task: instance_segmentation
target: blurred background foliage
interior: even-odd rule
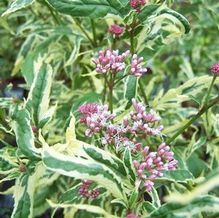
[[[114,16],[104,19],[72,18],[71,16],[60,14],[54,10],[45,0],[37,0],[31,6],[0,18],[0,97],[12,97],[18,100],[26,96],[33,79],[34,63],[41,58],[53,67],[54,79],[52,87],[51,104],[57,106],[55,117],[45,128],[44,132],[48,132],[48,141],[53,144],[63,140],[65,128],[69,122],[69,113],[73,112],[78,120],[77,108],[89,98],[90,102],[100,101],[103,85],[99,75],[95,75],[91,58],[111,40],[110,36],[107,32],[108,26],[114,21],[121,22],[120,18]],[[171,134],[182,125],[184,120],[196,112],[206,92],[207,86],[195,92],[196,86],[183,90],[189,97],[185,102],[182,95],[176,93],[172,98],[179,98],[179,103],[168,100],[163,106],[161,100],[170,88],[176,89],[186,82],[199,76],[210,75],[210,66],[219,59],[219,0],[171,0],[165,1],[170,7],[185,16],[191,24],[191,30],[188,34],[168,45],[159,47],[145,54],[147,61],[147,66],[152,69],[152,74],[147,76],[142,80],[145,85],[151,105],[160,112],[164,126],[169,127],[165,130],[165,134]],[[208,112],[212,120],[209,124],[203,119],[201,124],[197,123],[190,128],[176,141],[180,146],[175,146],[175,152],[187,162],[189,170],[197,177],[205,172],[209,172],[213,168],[218,167],[219,159],[219,125],[219,114],[217,114],[218,106]],[[121,98],[124,90],[122,85],[120,85],[116,96],[119,112],[124,102]],[[3,134],[4,131],[0,127],[0,140],[14,144],[14,138],[9,134]],[[0,108],[0,120],[7,130],[7,113],[4,108]],[[0,16],[12,1],[2,0],[0,4]],[[92,27],[95,23],[95,33],[98,39],[92,44],[88,41],[94,34]],[[125,37],[118,44],[118,48],[128,48]],[[195,143],[198,148],[203,147],[195,152],[191,151]],[[79,138],[82,137],[82,129],[77,129]],[[215,86],[214,93],[218,93],[219,87]],[[205,131],[206,137],[200,138]],[[150,1],[154,2],[165,2],[163,1]]]

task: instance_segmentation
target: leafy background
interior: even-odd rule
[[[82,13],[81,9],[60,6],[64,1],[42,0],[32,1],[28,0],[22,1],[28,5],[24,9],[13,11],[16,5],[10,8],[11,1],[3,0],[0,4],[0,14],[7,13],[0,18],[0,96],[7,100],[0,100],[0,132],[1,146],[8,144],[16,146],[14,134],[10,130],[10,118],[8,110],[11,104],[11,97],[16,98],[18,102],[28,95],[29,88],[33,82],[36,63],[40,64],[42,59],[52,66],[53,78],[51,86],[50,107],[56,109],[53,119],[45,126],[43,130],[49,144],[54,144],[65,141],[65,132],[70,120],[69,115],[71,111],[78,121],[77,107],[89,100],[91,102],[101,100],[102,84],[100,78],[93,73],[94,67],[90,60],[96,52],[108,43],[110,36],[106,32],[109,24],[116,20],[121,23],[121,18],[115,15],[99,20],[95,18],[104,16],[109,12],[117,14],[126,14],[128,10],[120,10],[121,5],[114,5],[106,10],[99,10],[97,14],[88,12],[91,18],[77,18],[78,13]],[[219,59],[219,43],[217,39],[219,31],[219,4],[216,0],[203,1],[205,0],[178,1],[168,0],[167,5],[187,18],[191,26],[190,32],[179,39],[175,39],[171,44],[163,45],[163,41],[159,39],[154,39],[155,43],[150,44],[154,49],[147,47],[141,53],[147,61],[147,65],[152,69],[152,74],[142,80],[152,106],[160,112],[165,127],[165,134],[172,135],[185,121],[188,117],[196,112],[210,83],[209,72],[210,66]],[[218,105],[213,110],[209,110],[210,123],[206,123],[204,118],[199,120],[174,142],[174,150],[181,164],[181,168],[189,171],[190,175],[174,175],[174,181],[170,174],[165,181],[168,185],[167,193],[173,193],[169,197],[169,204],[158,209],[151,217],[167,216],[167,211],[172,211],[174,217],[174,210],[180,210],[185,215],[190,210],[189,206],[183,207],[179,204],[173,204],[179,197],[175,192],[182,193],[186,196],[181,197],[199,208],[203,208],[203,201],[214,212],[214,206],[218,204],[218,190],[209,185],[208,181],[218,185],[219,142],[219,122]],[[66,192],[67,184],[73,182],[68,178],[47,174],[48,180],[43,188],[36,187],[37,192],[33,213],[37,216],[44,212],[48,207],[48,203],[44,202],[45,198],[58,198],[60,193]],[[0,201],[1,212],[6,218],[10,213],[13,199],[3,196]],[[91,44],[79,26],[83,25],[92,39],[92,24],[96,25],[97,40]],[[118,87],[116,98],[118,103],[118,112],[123,104],[123,84]],[[2,183],[0,188],[10,194],[9,183]],[[125,34],[123,40],[118,45],[119,49],[127,46]],[[209,215],[204,211],[201,217],[218,217],[218,213]],[[83,140],[82,129],[76,128],[78,138]],[[210,200],[208,195],[201,197],[195,193],[200,192],[212,194]],[[212,96],[218,93],[219,86],[216,85]],[[138,35],[139,39],[137,46],[141,46],[142,35]],[[50,75],[45,74],[46,81],[51,81]],[[193,190],[192,195],[186,195],[187,190]],[[13,158],[13,148],[11,152],[7,151]],[[16,171],[11,178],[17,178]],[[163,3],[163,1],[152,1],[156,3]],[[56,195],[53,190],[59,190]],[[31,179],[38,179],[36,175]],[[58,9],[54,10],[51,5]],[[55,216],[59,217],[58,211]],[[44,215],[51,213],[47,211]],[[25,116],[25,112],[20,115]]]

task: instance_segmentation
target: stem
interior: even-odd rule
[[[111,71],[110,76],[110,80],[108,85],[109,87],[109,108],[111,113],[113,113],[113,94],[114,80],[114,76]]]
[[[219,96],[214,99],[208,104],[204,105],[197,114],[188,121],[183,127],[170,138],[168,139],[166,143],[169,144],[171,143],[182,133],[196,120],[204,113],[210,108],[216,104],[218,101],[219,103]]]
[[[215,81],[216,80],[216,76],[214,75],[209,88],[207,94],[205,98],[204,104],[205,106],[208,102],[209,97]]]
[[[91,38],[80,23],[77,19],[76,17],[74,20],[77,25],[81,30],[90,42],[91,43],[94,48],[95,46],[95,44]]]
[[[130,48],[131,54],[134,54],[134,41],[133,30],[131,30],[130,35]]]
[[[102,99],[102,100],[103,105],[105,101],[106,91],[107,86],[106,75],[104,75],[104,87]]]
[[[93,36],[93,41],[95,48],[97,45],[97,37],[96,32],[94,19],[91,19],[91,24]]]
[[[207,94],[205,98],[204,105],[203,106],[207,104],[209,99],[210,94],[213,87],[214,83],[216,79],[216,75],[215,77],[214,75],[209,88]],[[205,114],[207,126],[209,126],[208,115],[207,111]],[[208,135],[208,130],[207,133]]]
[[[135,52],[134,43],[134,30],[136,23],[136,18],[134,15],[133,20],[131,25],[130,38],[130,49],[132,56]]]
[[[142,94],[144,101],[146,105],[150,106],[149,103],[146,93],[145,93],[143,85],[141,80],[139,80],[139,84],[140,90]]]
[[[113,90],[111,86],[109,89],[109,108],[111,113],[113,113]]]
[[[49,10],[52,16],[57,24],[61,24],[62,22],[59,17],[58,17],[56,13],[53,12],[53,9],[47,1],[46,0],[44,1],[46,6]]]
[[[129,74],[125,74],[127,75],[124,75],[116,81],[115,80],[114,86],[126,77],[130,75]]]

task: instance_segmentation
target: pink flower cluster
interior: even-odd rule
[[[111,25],[108,29],[108,32],[112,33],[114,37],[118,37],[123,33],[124,29],[124,28],[116,24]]]
[[[79,110],[82,115],[80,121],[86,125],[87,129],[85,133],[87,137],[96,134],[101,133],[101,143],[104,145],[115,146],[116,150],[120,149],[124,149],[124,147],[128,147],[132,150],[132,154],[135,156],[133,163],[139,178],[144,184],[147,191],[151,191],[154,184],[154,179],[163,175],[163,171],[168,170],[175,170],[177,163],[173,156],[174,155],[169,146],[164,143],[161,144],[156,152],[150,152],[148,146],[145,146],[139,141],[150,136],[155,136],[160,135],[163,128],[163,126],[159,125],[160,117],[151,109],[148,113],[144,104],[132,98],[133,111],[131,111],[129,115],[123,118],[122,122],[115,124],[111,122],[115,117],[115,115],[110,113],[107,106],[103,106],[92,103],[80,106]]]
[[[96,198],[99,196],[100,192],[98,189],[90,190],[89,189],[93,182],[89,180],[84,180],[83,179],[82,184],[79,189],[79,192],[81,196],[87,198],[91,198],[95,199]]]
[[[131,74],[135,75],[136,77],[140,77],[145,74],[147,73],[147,68],[142,68],[141,64],[143,60],[143,57],[141,57],[139,58],[135,53],[132,58],[131,65]]]
[[[119,51],[117,50],[111,50],[107,49],[99,52],[99,56],[97,59],[93,59],[94,64],[95,63],[97,72],[100,73],[104,74],[110,71],[113,73],[117,73],[125,69],[126,63],[125,65],[125,60],[131,52],[127,51],[119,55]]]
[[[91,136],[95,133],[99,133],[102,129],[109,125],[109,124],[115,116],[115,115],[110,113],[108,110],[108,106],[106,105],[99,105],[95,103],[88,103],[90,104],[86,104],[79,107],[79,111],[82,115],[80,119],[80,122],[85,124],[87,126],[87,130],[85,131],[85,135],[87,136]]]
[[[130,0],[129,3],[130,1],[130,6],[138,12],[140,12],[140,8],[146,4],[146,0]]]
[[[141,217],[132,213],[128,214],[126,218],[141,218]]]
[[[98,58],[94,59],[93,58],[93,62],[96,66],[96,71],[99,73],[104,74],[108,72],[117,73],[125,69],[126,65],[125,61],[129,55],[130,53],[130,51],[129,50],[125,52],[120,55],[118,50],[111,50],[107,49],[107,50],[100,51],[99,54]],[[147,68],[142,67],[143,57],[138,57],[135,53],[132,57],[131,62],[131,67],[130,74],[137,77],[140,77],[144,75],[148,72]]]
[[[92,103],[83,105],[79,108],[79,111],[82,115],[80,119],[80,122],[85,124],[87,128],[85,132],[86,136],[92,136],[93,134],[102,132],[103,136],[101,140],[102,144],[114,145],[117,149],[121,146],[130,147],[134,151],[138,151],[142,145],[135,139],[138,137],[143,137],[160,135],[163,128],[162,124],[161,126],[156,127],[160,120],[160,117],[152,110],[149,112],[146,111],[146,107],[141,102],[137,102],[134,98],[132,102],[134,110],[130,112],[129,116],[125,117],[122,122],[117,124],[113,124],[112,121],[115,117],[115,114],[111,114],[108,110],[108,107]],[[134,136],[132,139],[128,139],[130,134]]]
[[[170,170],[175,170],[177,166],[177,160],[174,159],[174,154],[171,150],[170,152],[170,147],[168,146],[164,143],[162,143],[158,148],[157,152],[151,152],[149,151],[149,147],[147,146],[141,149],[142,156],[140,161],[136,160],[132,161],[136,169],[139,178],[144,182],[144,186],[149,193],[151,191],[154,184],[154,180],[158,177],[163,176],[163,171]]]
[[[211,71],[213,75],[218,76],[219,76],[219,62],[216,63],[211,66]]]

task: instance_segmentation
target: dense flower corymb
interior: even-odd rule
[[[125,60],[131,52],[127,51],[123,53],[120,55],[118,50],[112,50],[108,49],[99,52],[99,55],[97,59],[93,59],[94,64],[95,63],[97,72],[100,73],[104,74],[110,71],[113,73],[117,73],[121,71],[126,68]]]
[[[133,163],[138,177],[148,192],[152,191],[154,184],[154,180],[158,177],[162,176],[164,171],[175,170],[177,166],[177,160],[174,159],[174,154],[165,143],[161,143],[155,151],[150,151],[149,146],[145,146],[141,140],[144,138],[161,135],[161,133],[163,126],[159,124],[160,118],[153,110],[147,111],[145,106],[142,102],[138,102],[136,99],[132,99],[133,110],[119,123],[114,124],[112,121],[115,117],[115,115],[110,113],[107,106],[99,105],[94,103],[82,105],[79,110],[82,115],[80,121],[86,125],[87,129],[85,133],[88,136],[92,136],[100,133],[102,145],[115,146],[116,151],[124,149],[124,147],[128,147],[132,151],[133,159]]]
[[[98,197],[100,193],[99,189],[96,189],[90,190],[90,186],[91,186],[93,182],[89,180],[83,180],[81,185],[79,189],[79,194],[83,197],[88,198],[92,198],[94,199]]]
[[[88,103],[90,104],[86,104],[79,107],[79,111],[82,115],[80,119],[80,122],[85,124],[87,126],[87,130],[85,131],[85,135],[87,136],[91,136],[95,133],[99,133],[104,127],[108,126],[110,121],[116,116],[108,111],[108,106],[106,105],[100,105],[93,103]]]
[[[118,37],[123,33],[124,29],[124,28],[116,24],[114,24],[110,26],[108,30],[108,32],[112,33],[114,35],[112,36]]]
[[[146,4],[146,0],[130,0],[130,4],[132,8],[136,10],[138,12],[140,12],[140,8]]]
[[[218,76],[219,76],[219,62],[216,63],[211,66],[211,71],[213,75]]]
[[[131,213],[127,215],[127,218],[141,218],[141,217],[132,213]]]
[[[141,151],[141,160],[134,160],[133,163],[136,169],[139,178],[144,182],[144,186],[149,193],[151,191],[154,184],[154,180],[158,177],[163,176],[163,171],[171,170],[175,170],[177,166],[177,160],[174,159],[174,154],[171,150],[170,152],[170,147],[168,146],[164,143],[161,143],[156,152],[150,152],[148,146],[145,146]]]

